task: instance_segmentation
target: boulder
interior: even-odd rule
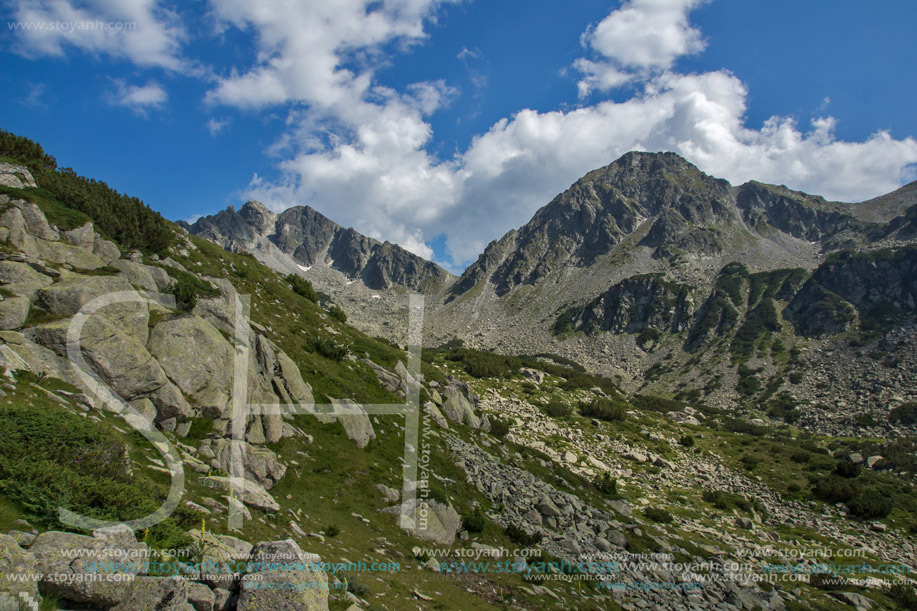
[[[30,301],[25,297],[9,297],[0,302],[0,330],[17,330],[22,328],[28,316],[30,305]]]
[[[556,517],[562,515],[560,510],[552,500],[547,496],[543,496],[540,501],[535,504],[535,509],[542,515],[546,517]]]
[[[32,235],[40,239],[50,241],[56,241],[61,238],[58,230],[52,228],[38,205],[34,203],[28,202],[21,205],[22,214],[25,222],[26,230]]]
[[[201,445],[201,454],[212,454],[211,466],[229,474],[238,475],[262,485],[267,491],[286,473],[287,467],[280,462],[274,452],[266,448],[252,445],[245,442],[241,442],[235,465],[233,465],[232,440],[223,438],[204,440]]]
[[[124,278],[117,276],[90,276],[74,274],[70,277],[39,290],[37,296],[37,305],[55,314],[63,316],[72,316],[81,310],[87,303],[101,296],[119,292],[134,292],[132,287]]]
[[[29,551],[35,555],[37,573],[55,578],[41,580],[38,585],[43,594],[48,594],[75,602],[108,608],[117,605],[127,598],[132,588],[131,580],[143,570],[149,553],[146,544],[136,542],[132,534],[115,529],[104,529],[96,532],[92,537],[64,532],[48,531],[39,535]],[[92,580],[87,577],[100,573],[108,575],[110,579]]]
[[[156,358],[170,380],[191,398],[205,416],[220,417],[229,403],[233,369],[233,349],[219,331],[200,317],[189,315],[176,318],[162,320],[151,331],[148,346],[149,351]]]
[[[68,244],[81,248],[90,252],[94,250],[95,233],[91,222],[86,222],[84,225],[70,230],[61,231],[61,238]]]
[[[317,555],[304,553],[292,538],[283,541],[259,543],[253,548],[247,574],[242,579],[236,611],[259,611],[271,609],[288,609],[292,611],[328,611],[328,578],[319,566],[320,559]]]
[[[428,413],[434,422],[441,427],[445,429],[449,429],[448,422],[439,409],[431,400],[424,404],[424,410]]]
[[[378,365],[369,359],[365,358],[361,361],[368,366],[376,375],[383,387],[393,393],[400,389],[402,386],[402,380],[395,374]]]
[[[314,405],[314,399],[311,386],[303,380],[299,369],[293,361],[283,352],[279,350],[275,353],[277,367],[274,372],[275,374],[275,381],[279,380],[285,390],[294,404],[305,405]]]
[[[371,421],[368,416],[359,405],[349,399],[332,399],[330,400],[336,409],[345,410],[356,413],[351,413],[334,416],[335,419],[342,424],[349,439],[355,442],[359,448],[365,448],[368,444],[370,440],[376,437]]]
[[[145,609],[160,611],[187,611],[188,601],[189,582],[181,577],[158,577],[142,576],[134,579],[130,586],[130,590],[126,597],[109,611],[134,611]]]
[[[0,165],[0,185],[6,186],[19,189],[28,188],[33,188],[38,187],[27,167],[19,165],[3,162]]]
[[[176,417],[188,417],[191,413],[191,408],[178,389],[169,381],[160,365],[140,342],[126,334],[102,316],[91,316],[84,326],[80,346],[87,363],[99,377],[124,399],[149,398],[156,407],[158,420]],[[67,358],[66,340],[70,319],[58,321],[26,329],[25,336]]]
[[[417,538],[446,545],[452,545],[458,532],[461,528],[461,518],[451,505],[445,505],[434,500],[421,500],[415,499],[381,510],[385,513],[397,514],[401,517],[401,524],[407,526],[409,531]]]
[[[481,424],[481,419],[474,413],[474,408],[462,388],[453,384],[443,389],[444,398],[442,409],[447,418],[461,424],[463,423],[474,429],[480,428]]]
[[[60,242],[51,241],[36,239],[37,256],[42,259],[59,263],[66,263],[76,268],[90,270],[97,269],[105,265],[104,261],[93,254],[81,248]]]
[[[28,256],[34,257],[38,257],[38,240],[30,233],[26,230],[26,223],[21,210],[16,207],[9,208],[0,215],[0,227],[6,228],[6,242],[10,245]]]
[[[266,511],[273,512],[279,511],[280,506],[268,492],[258,483],[239,477],[210,476],[203,479],[204,484],[228,491],[233,496],[242,500],[244,504]]]
[[[34,553],[22,549],[13,538],[7,535],[0,534],[0,608],[4,608],[4,596],[14,600],[19,599],[20,593],[25,594],[38,601],[39,596],[38,585],[36,581],[19,581],[14,579],[15,576],[33,573],[36,569],[36,559]]]
[[[214,611],[215,596],[213,590],[205,584],[194,582],[188,582],[187,601],[196,611]]]
[[[0,261],[0,282],[5,290],[34,301],[39,290],[52,284],[53,280],[48,276],[37,271],[31,266],[25,263],[10,261]]]
[[[119,259],[110,263],[110,266],[118,270],[131,284],[148,291],[157,292],[164,292],[171,283],[171,279],[167,273],[161,268]]]
[[[113,242],[96,237],[93,244],[92,253],[107,265],[120,259],[121,254],[119,248]]]

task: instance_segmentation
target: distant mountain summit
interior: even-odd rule
[[[211,216],[203,217],[185,228],[195,235],[210,240],[231,251],[238,252],[250,252],[273,267],[294,272],[317,266],[337,270],[351,280],[360,280],[370,289],[382,290],[398,285],[414,290],[423,291],[450,281],[453,277],[437,265],[413,254],[399,246],[388,242],[381,243],[358,232],[352,228],[344,228],[307,205],[292,207],[279,214],[273,213],[258,201],[249,201],[237,211],[232,207]]]

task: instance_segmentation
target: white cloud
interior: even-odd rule
[[[670,68],[678,57],[702,51],[706,47],[700,31],[690,25],[688,18],[690,11],[708,0],[630,0],[618,9],[612,12],[597,25],[588,29],[581,38],[583,46],[595,52],[601,59],[595,61],[583,58],[576,62],[575,67],[585,75],[578,85],[581,97],[595,90],[604,91],[618,87],[633,80],[639,76]]]
[[[862,200],[898,188],[917,162],[917,142],[912,138],[897,140],[882,131],[859,143],[837,140],[834,119],[826,115],[800,127],[792,118],[774,116],[759,129],[746,125],[746,84],[726,70],[686,75],[672,71],[676,57],[703,49],[702,36],[687,20],[699,0],[631,0],[582,36],[593,55],[574,64],[584,73],[580,93],[631,84],[635,93],[620,103],[609,99],[569,111],[541,112],[525,109],[498,121],[452,159],[441,161],[426,150],[434,135],[426,117],[449,102],[454,92],[443,82],[421,83],[397,92],[374,82],[374,62],[380,62],[379,45],[396,40],[412,45],[423,38],[423,20],[433,14],[436,0],[409,0],[407,13],[397,12],[391,2],[376,3],[370,14],[364,1],[293,3],[266,7],[235,0],[216,0],[219,16],[235,27],[253,29],[258,39],[257,55],[248,69],[228,74],[208,95],[208,102],[252,109],[284,104],[291,108],[288,132],[272,150],[284,153],[282,180],[268,183],[255,175],[245,194],[278,210],[297,204],[310,203],[335,220],[377,238],[397,242],[422,256],[431,256],[426,240],[443,233],[454,265],[474,259],[489,241],[526,222],[536,210],[589,170],[604,166],[629,150],[676,151],[709,173],[737,184],[753,178],[848,201]],[[474,60],[476,51],[462,50],[459,60]]]
[[[232,119],[228,117],[218,119],[212,118],[207,121],[206,126],[212,136],[216,136],[227,128],[232,123]]]
[[[150,81],[143,85],[129,85],[122,79],[112,79],[116,89],[107,95],[108,101],[111,105],[123,106],[142,116],[146,116],[148,110],[161,108],[168,99],[168,94],[156,81]]]
[[[12,11],[13,23],[17,25],[14,45],[17,51],[27,56],[64,56],[66,48],[73,47],[95,55],[105,55],[115,58],[125,58],[139,66],[156,66],[172,70],[183,70],[188,68],[180,53],[180,46],[185,34],[176,14],[160,5],[156,0],[88,0],[81,2],[70,0],[14,0]]]

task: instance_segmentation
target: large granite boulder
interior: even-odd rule
[[[55,314],[63,316],[71,316],[77,313],[89,302],[99,297],[119,292],[133,292],[133,288],[125,278],[118,276],[92,276],[76,274],[38,291],[37,305]]]
[[[29,551],[35,556],[36,571],[44,576],[38,585],[43,594],[48,594],[76,603],[108,608],[119,604],[127,598],[131,590],[131,580],[145,568],[149,552],[145,543],[138,543],[128,528],[122,526],[96,531],[92,537],[64,532],[50,531],[39,534]],[[103,579],[90,579],[94,575],[104,575],[110,577]]]
[[[144,610],[167,611],[188,611],[188,600],[189,582],[181,577],[158,577],[144,576],[135,578],[130,585],[130,589],[126,597],[109,611],[133,611]]]
[[[318,555],[304,553],[292,538],[282,541],[258,543],[253,549],[247,573],[242,579],[237,606],[237,611],[258,611],[272,609],[287,609],[293,611],[328,611],[328,577],[319,567],[320,559]]]
[[[461,518],[451,505],[446,505],[434,500],[422,500],[417,498],[380,510],[384,513],[399,515],[399,524],[404,527],[416,537],[422,540],[431,541],[445,545],[452,545],[457,534],[461,529]]]
[[[9,297],[0,301],[0,330],[17,330],[22,328],[28,316],[30,308],[30,301],[25,297]]]
[[[157,421],[175,417],[186,417],[192,414],[191,408],[179,390],[169,380],[159,363],[150,354],[144,345],[102,316],[91,316],[83,328],[80,349],[87,363],[99,377],[124,399],[128,401],[139,398],[149,398],[157,408]],[[71,320],[64,319],[25,330],[25,336],[67,358],[66,339]]]
[[[334,416],[334,418],[342,424],[349,439],[355,442],[359,448],[365,448],[368,444],[370,440],[376,437],[370,418],[365,412],[360,405],[349,399],[330,399],[336,410],[349,411],[350,413]]]
[[[19,581],[19,576],[34,573],[36,569],[36,561],[34,553],[22,549],[13,538],[7,535],[0,534],[0,609],[8,608],[19,609],[18,605],[22,600],[19,594],[25,594],[37,601],[39,598],[39,594],[37,581]]]
[[[200,317],[189,315],[162,320],[151,331],[148,346],[150,353],[156,357],[166,374],[196,405],[205,416],[220,417],[228,406],[232,385],[233,363],[233,348],[217,329]]]
[[[207,439],[202,442],[201,447],[202,453],[214,456],[210,461],[211,466],[226,473],[238,475],[262,485],[267,491],[286,473],[287,467],[280,462],[274,452],[264,447],[255,446],[241,441],[235,465],[233,463],[232,440],[223,438],[218,439]]]
[[[19,296],[34,300],[39,290],[52,284],[53,280],[49,276],[39,272],[25,262],[7,261],[0,261],[0,282],[5,290]]]

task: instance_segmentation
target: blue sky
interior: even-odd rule
[[[493,239],[526,222],[536,210],[587,171],[609,163],[628,150],[673,150],[712,174],[737,183],[754,178],[853,202],[879,195],[917,178],[917,115],[914,111],[917,5],[908,2],[635,0],[620,2],[536,0],[316,0],[163,2],[156,0],[17,0],[2,2],[4,41],[0,55],[0,127],[37,139],[65,165],[139,197],[171,219],[189,219],[255,198],[276,209],[308,203],[334,220],[376,238],[393,241],[459,272]]]

